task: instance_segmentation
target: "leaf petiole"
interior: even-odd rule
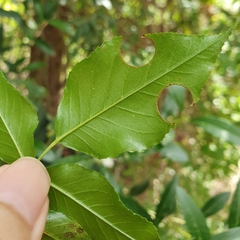
[[[46,153],[52,149],[55,145],[59,143],[60,139],[55,139],[43,152],[38,158],[39,161],[43,159],[41,158],[45,157],[43,156],[46,155]]]

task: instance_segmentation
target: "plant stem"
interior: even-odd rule
[[[45,154],[55,146],[59,141],[59,139],[55,139],[44,151],[38,158],[39,161],[43,158]]]

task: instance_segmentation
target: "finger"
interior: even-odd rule
[[[44,229],[47,216],[48,212],[49,200],[48,198],[46,199],[40,214],[34,226],[31,237],[31,240],[40,240],[43,234]]]
[[[8,167],[5,170],[0,176],[0,222],[1,220],[0,229],[1,236],[4,231],[6,236],[4,239],[20,239],[20,234],[30,234],[30,236],[35,224],[42,212],[43,207],[46,201],[47,196],[50,184],[50,178],[44,166],[36,159],[28,157],[25,157],[18,160]],[[25,236],[21,239],[31,239]],[[10,233],[12,237],[7,237]],[[11,230],[9,230],[9,226],[11,226]],[[19,227],[21,230],[19,233]]]
[[[7,164],[6,164],[0,167],[0,175],[1,177],[2,173],[4,173],[6,169],[7,169],[9,165]]]

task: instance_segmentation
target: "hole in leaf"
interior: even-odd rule
[[[171,85],[163,90],[159,96],[158,101],[158,107],[160,114],[164,120],[165,119],[168,122],[174,122],[174,121],[180,114],[183,109],[187,91],[185,87],[177,85]]]
[[[123,40],[121,46],[121,55],[125,63],[132,66],[141,66],[146,65],[151,61],[154,56],[155,52],[155,48],[153,43],[152,40],[145,37],[139,38],[138,34],[135,38],[133,34],[132,38],[128,39],[126,39],[123,35]]]

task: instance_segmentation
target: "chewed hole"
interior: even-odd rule
[[[142,66],[147,64],[151,61],[154,56],[155,52],[155,48],[153,43],[152,40],[144,37],[139,39],[138,41],[134,40],[134,44],[129,41],[129,43],[123,36],[123,40],[121,46],[121,55],[125,63],[132,66]]]
[[[187,91],[185,87],[177,85],[171,85],[163,90],[159,96],[158,101],[158,108],[161,115],[167,122],[174,122],[176,118],[178,118],[180,114],[184,108],[184,105],[186,97],[186,93]]]

